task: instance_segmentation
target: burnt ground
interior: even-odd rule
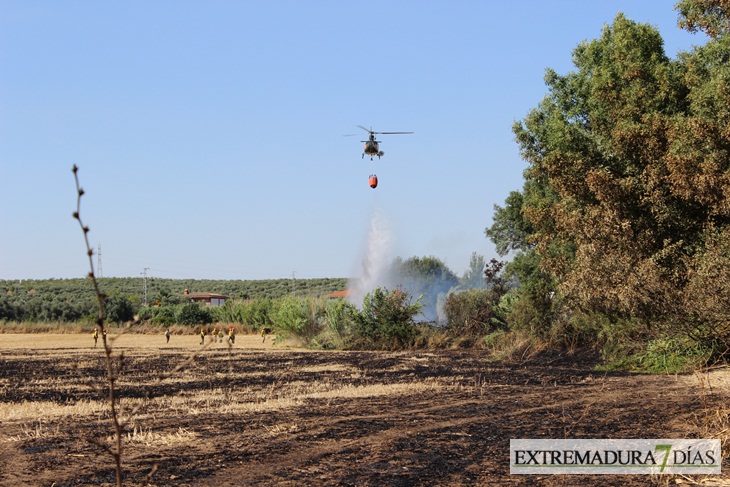
[[[432,485],[662,485],[669,479],[645,476],[509,475],[509,439],[514,438],[690,438],[702,435],[699,425],[705,412],[717,408],[722,397],[695,385],[691,376],[641,375],[597,372],[592,363],[577,363],[560,356],[545,356],[520,364],[488,361],[481,351],[381,352],[331,352],[240,350],[209,350],[196,357],[182,372],[156,383],[156,373],[173,370],[190,352],[179,348],[153,352],[124,350],[124,366],[118,383],[121,405],[144,404],[126,432],[122,460],[126,485],[178,486],[307,485],[387,486]],[[54,486],[111,485],[115,481],[113,463],[97,444],[108,442],[113,432],[107,406],[97,404],[105,392],[103,358],[100,351],[51,351],[1,350],[0,361],[0,447],[0,485]],[[83,404],[97,405],[85,413]]]

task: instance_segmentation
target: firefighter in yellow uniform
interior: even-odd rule
[[[98,328],[95,327],[92,336],[94,340],[94,348],[96,348],[97,347],[98,337],[99,336],[98,332]]]
[[[235,328],[230,326],[228,336],[230,344],[234,344],[235,342]]]
[[[204,344],[205,332],[204,328],[201,328],[200,334],[201,338],[200,346]]]

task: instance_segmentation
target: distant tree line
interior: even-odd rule
[[[97,304],[90,280],[80,279],[15,280],[0,280],[0,321],[57,322],[75,322],[96,314]],[[290,294],[309,296],[320,296],[346,289],[347,279],[341,278],[253,280],[191,280],[148,278],[147,283],[147,303],[152,307],[183,305],[187,300],[183,294],[186,289],[192,292],[212,292],[226,295],[233,299],[277,298]],[[105,302],[108,321],[126,322],[141,311],[144,299],[142,278],[100,278],[101,291],[107,295]]]
[[[155,318],[157,323],[193,323],[191,319],[181,319],[180,311],[190,300],[183,292],[212,292],[229,296],[229,302],[252,302],[263,303],[289,296],[316,298],[347,289],[348,278],[252,280],[182,280],[151,278],[147,280],[147,307],[143,306],[144,300],[142,278],[103,278],[98,280],[105,297],[105,307],[107,321],[122,322],[131,320],[137,314],[143,319]],[[97,302],[89,279],[48,279],[44,280],[0,280],[0,321],[39,321],[72,322],[81,320],[96,313]],[[463,277],[459,278],[438,258],[431,256],[394,259],[385,278],[393,289],[397,288],[417,298],[422,304],[417,321],[444,322],[443,303],[448,295],[467,289],[485,287],[485,259],[475,252]],[[251,316],[235,317],[242,323]],[[188,306],[188,314],[194,314]]]
[[[362,303],[351,303],[344,299],[328,299],[326,295],[347,289],[347,279],[299,279],[294,287],[292,280],[248,281],[214,281],[150,279],[147,286],[147,306],[143,306],[140,278],[105,278],[100,280],[104,299],[105,321],[109,323],[133,323],[165,327],[180,325],[194,327],[223,323],[238,326],[248,331],[271,329],[280,337],[296,337],[308,345],[329,348],[400,348],[421,345],[437,330],[454,337],[473,339],[504,327],[498,307],[507,288],[495,275],[504,264],[493,259],[488,265],[483,257],[474,252],[463,276],[459,279],[441,260],[431,256],[425,257],[397,258],[390,264],[387,279],[394,284],[392,288],[379,287],[369,291]],[[0,281],[0,326],[5,322],[81,322],[93,327],[97,305],[89,279],[51,279],[46,280]],[[183,293],[186,289],[192,292],[207,291],[228,295],[230,299],[222,306],[208,306],[191,303]]]

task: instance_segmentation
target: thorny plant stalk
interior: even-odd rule
[[[102,333],[102,338],[106,361],[107,380],[109,385],[108,402],[114,428],[114,446],[101,445],[114,458],[116,474],[116,483],[118,487],[122,487],[122,470],[121,463],[123,426],[120,421],[115,399],[115,384],[117,378],[113,368],[112,359],[112,350],[107,338],[106,333]],[[72,169],[74,175],[77,192],[77,207],[72,216],[78,221],[83,233],[89,261],[90,271],[88,276],[92,281],[98,302],[98,312],[96,320],[97,329],[103,329],[104,313],[104,303],[105,295],[101,292],[95,275],[93,263],[93,251],[90,245],[88,236],[89,227],[83,223],[80,213],[81,201],[84,191],[79,185],[78,168],[75,164]]]

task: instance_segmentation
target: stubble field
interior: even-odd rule
[[[490,362],[482,351],[374,352],[309,351],[275,346],[257,336],[239,336],[232,348],[223,343],[209,344],[181,371],[160,380],[199,349],[197,336],[174,336],[168,345],[162,336],[121,335],[113,340],[115,358],[123,357],[123,367],[118,381],[120,404],[125,411],[141,406],[122,438],[125,485],[179,486],[306,485],[396,486],[417,485],[634,485],[701,482],[706,485],[728,485],[730,477],[682,478],[635,476],[509,476],[509,438],[679,438],[708,437],[707,421],[725,406],[730,390],[727,371],[699,375],[653,376],[596,372],[589,363],[578,364],[562,356],[545,356],[523,363]],[[106,388],[104,354],[87,335],[0,335],[0,486],[49,486],[113,485],[115,477],[112,459],[98,444],[111,442],[113,429],[104,396]]]

